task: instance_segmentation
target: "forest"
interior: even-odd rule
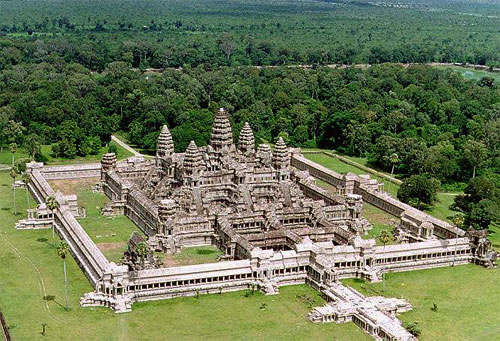
[[[456,62],[498,66],[500,62],[500,5],[486,1],[435,1],[371,2],[364,0],[289,1],[285,0],[262,1],[218,0],[197,1],[193,0],[154,0],[143,2],[124,0],[92,1],[88,0],[48,1],[37,0],[21,1],[0,1],[0,69],[25,62],[42,62],[57,58],[67,62],[78,63],[94,71],[103,71],[110,62],[123,61],[139,69],[209,65],[218,66],[309,64],[321,65],[333,63],[348,64],[395,62],[403,63]]]

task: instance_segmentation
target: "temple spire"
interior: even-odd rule
[[[172,137],[167,125],[164,125],[160,134],[157,141],[157,150],[156,154],[157,158],[163,158],[170,155],[175,152],[174,151],[174,146]]]
[[[277,169],[285,168],[289,166],[290,162],[290,158],[288,149],[282,137],[280,137],[277,142],[274,149],[273,156],[273,166]]]
[[[254,137],[253,132],[248,122],[245,122],[245,123],[241,131],[239,136],[238,147],[241,152],[245,154],[251,154],[255,153],[255,141]]]
[[[215,151],[219,151],[225,148],[230,148],[233,142],[232,130],[228,115],[224,108],[220,108],[215,114],[210,144]]]
[[[203,166],[203,159],[201,154],[195,142],[191,141],[185,153],[183,165],[186,173],[188,175],[195,173],[200,170]]]

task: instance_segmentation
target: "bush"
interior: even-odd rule
[[[418,322],[409,322],[406,327],[407,331],[413,335],[413,336],[417,337],[421,334],[421,330],[418,324]]]

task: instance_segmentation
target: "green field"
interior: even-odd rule
[[[86,207],[87,217],[78,219],[80,223],[92,239],[110,261],[118,262],[126,249],[126,244],[134,230],[142,235],[142,233],[131,220],[124,216],[116,216],[106,217],[101,214],[101,209],[110,200],[102,193],[92,193],[89,185],[79,189],[77,194],[80,206]]]
[[[43,156],[47,161],[44,163],[51,165],[69,164],[80,163],[99,162],[103,154],[108,152],[108,147],[104,146],[100,149],[99,153],[95,155],[88,155],[84,157],[77,157],[73,159],[60,158],[52,156],[52,145],[42,145],[41,152]],[[0,152],[0,165],[10,165],[12,162],[12,155],[9,148],[4,148],[2,152]],[[112,141],[109,145],[116,145],[117,149],[117,159],[119,160],[127,158],[134,155],[128,151]],[[20,147],[15,154],[15,160],[23,158],[29,158],[29,157],[23,147]]]
[[[135,304],[131,313],[118,315],[106,308],[80,308],[79,297],[93,289],[72,258],[68,258],[69,301],[70,311],[64,311],[64,289],[62,269],[62,262],[57,255],[55,246],[58,239],[52,239],[51,230],[27,231],[15,231],[14,223],[26,214],[13,215],[12,195],[8,173],[0,171],[0,249],[0,306],[5,316],[14,340],[51,339],[124,340],[171,339],[194,340],[221,339],[275,339],[360,340],[369,339],[355,324],[338,325],[334,324],[314,325],[307,320],[307,313],[312,309],[296,296],[304,294],[313,298],[317,306],[323,302],[316,291],[304,285],[282,288],[279,296],[265,296],[259,293],[246,297],[243,292],[204,296]],[[26,196],[23,190],[18,190],[16,203],[21,212],[26,208]],[[40,334],[42,323],[47,323],[47,334],[44,338]],[[263,302],[268,306],[261,310]]]
[[[500,273],[498,269],[489,270],[473,265],[390,274],[387,275],[385,296],[409,299],[413,307],[412,311],[400,315],[401,320],[405,323],[417,321],[421,327],[422,333],[419,340],[498,340],[500,336],[500,290],[498,290],[498,282],[500,278]],[[382,294],[383,283],[370,283],[357,279],[350,279],[343,282],[354,287],[364,294],[372,296]],[[439,310],[435,313],[430,309],[435,302]]]
[[[477,70],[473,68],[468,68],[457,66],[436,66],[436,68],[444,70],[452,70],[461,74],[465,79],[472,80],[479,80],[484,77],[490,77],[494,79],[498,83],[500,80],[500,73],[494,72],[490,72],[481,70]]]

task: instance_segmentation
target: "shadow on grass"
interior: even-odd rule
[[[216,250],[204,249],[199,249],[201,250],[196,250],[196,254],[201,255],[210,255],[218,252]]]
[[[63,305],[56,301],[56,296],[52,295],[47,295],[42,297],[43,299],[44,300],[49,302],[53,302],[60,306],[60,307],[65,308]]]
[[[42,242],[46,242],[49,240],[46,238],[41,237],[41,238],[36,239],[36,241],[40,242],[44,243]]]

